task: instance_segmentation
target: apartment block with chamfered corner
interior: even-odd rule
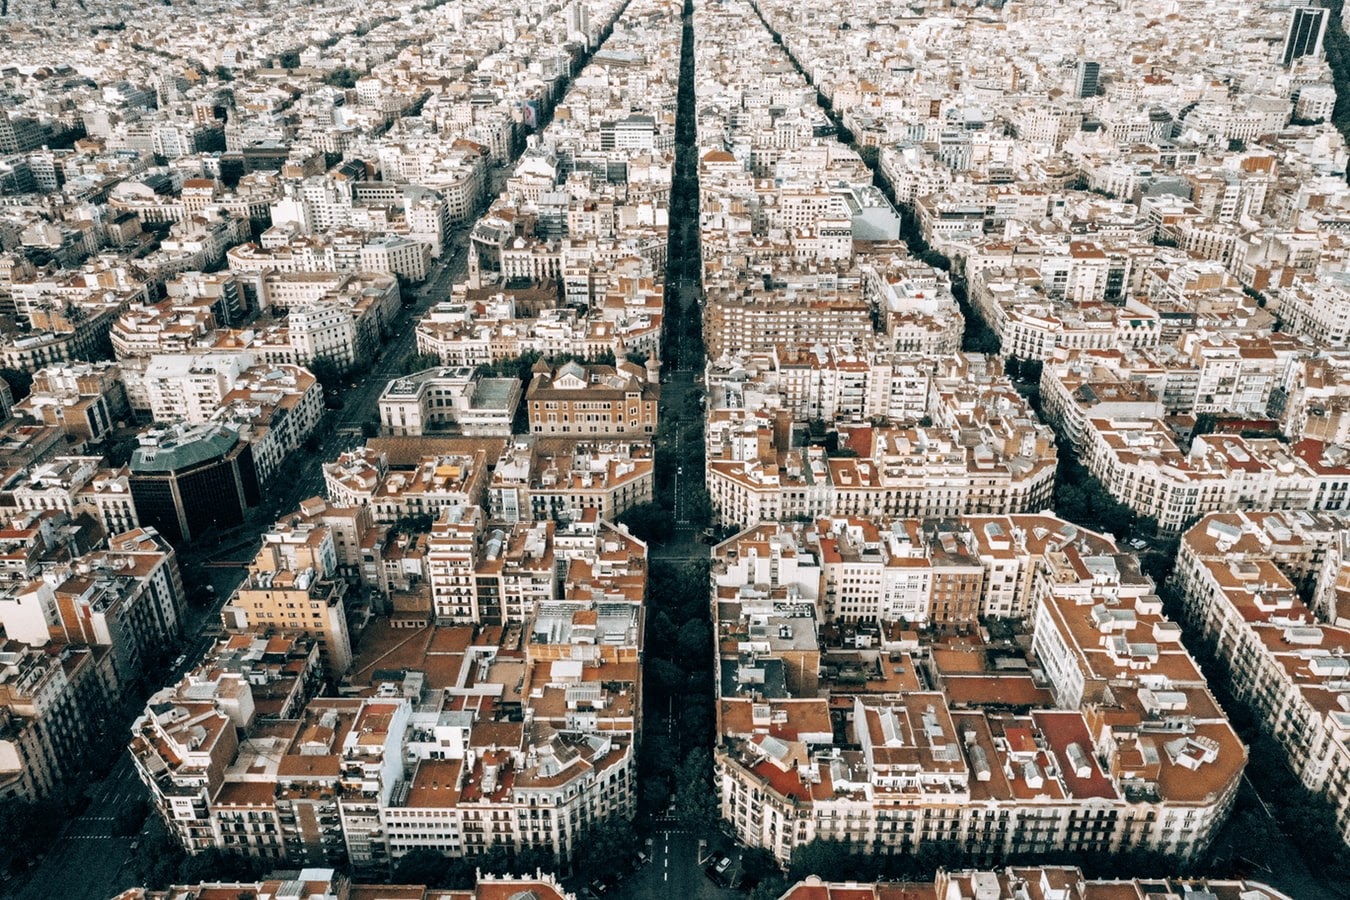
[[[1350,842],[1350,756],[1345,739],[1350,730],[1350,694],[1346,690],[1346,672],[1350,670],[1350,629],[1346,628],[1350,578],[1350,520],[1343,514],[1265,511],[1208,514],[1183,534],[1173,581],[1184,615],[1225,669],[1235,698],[1249,706],[1258,723],[1285,751],[1288,764],[1306,788],[1322,796],[1333,809],[1342,840]]]
[[[641,660],[647,560],[645,545],[615,527],[589,517],[559,534],[547,566],[547,595],[531,599],[521,619],[442,626],[409,612],[371,622],[344,681],[344,698],[313,698],[322,669],[320,641],[281,623],[229,636],[183,681],[156,694],[132,729],[131,752],[162,818],[190,854],[214,848],[242,853],[273,864],[350,865],[361,871],[380,871],[416,849],[473,859],[498,847],[537,848],[567,859],[590,823],[633,815],[636,805],[636,747],[641,735]],[[298,558],[313,552],[306,542],[289,550]],[[512,591],[504,568],[498,572],[502,592]]]
[[[824,518],[812,524],[763,524],[716,546],[710,585],[717,645],[718,730],[715,764],[722,816],[738,839],[784,859],[815,838],[836,839],[899,855],[927,847],[957,848],[978,859],[997,859],[1011,853],[1152,851],[1187,860],[1203,852],[1227,817],[1247,759],[1245,751],[1134,558],[1117,550],[1111,540],[1046,515],[963,517],[955,521]],[[976,627],[995,608],[1015,611],[1022,621],[997,633]],[[932,623],[943,627],[922,635],[916,627]]]

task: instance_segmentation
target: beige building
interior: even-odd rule
[[[44,368],[35,374],[29,396],[13,407],[14,413],[42,424],[61,427],[70,442],[78,447],[90,442],[102,441],[128,413],[127,397],[118,366],[112,363],[81,363]]]
[[[1052,440],[1035,426],[1020,431],[1014,426],[999,436],[989,429],[984,442],[972,437],[980,432],[934,425],[929,427],[875,428],[864,426],[849,431],[848,444],[862,449],[854,457],[830,457],[822,446],[778,452],[772,444],[740,444],[747,458],[709,458],[706,472],[707,486],[719,522],[743,526],[765,521],[834,515],[941,516],[1038,511],[1049,505],[1056,463]],[[1015,425],[1004,418],[999,427]],[[1014,438],[1029,437],[1029,444]]]
[[[850,292],[806,284],[797,290],[766,291],[751,284],[709,289],[703,328],[709,359],[720,359],[725,353],[739,351],[768,351],[779,345],[808,347],[817,343],[835,347],[871,332],[870,304],[863,298],[860,284]]]
[[[320,523],[268,534],[248,570],[248,576],[222,612],[226,626],[243,631],[263,632],[272,629],[303,634],[315,638],[328,675],[335,680],[345,674],[351,666],[352,650],[347,621],[346,599],[348,584],[337,577],[337,554],[332,531]]]

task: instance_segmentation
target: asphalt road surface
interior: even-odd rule
[[[92,800],[84,815],[72,820],[36,871],[20,884],[17,880],[9,887],[20,900],[52,900],[62,898],[85,900],[109,897],[135,884],[129,865],[131,837],[114,837],[112,831],[114,821],[121,810],[133,806],[147,794],[136,775],[129,756],[123,755],[106,778],[91,790]]]
[[[717,887],[706,875],[700,862],[700,847],[698,838],[692,834],[677,830],[663,830],[653,834],[652,845],[646,850],[652,859],[604,895],[615,900],[726,900],[745,897],[737,891]]]

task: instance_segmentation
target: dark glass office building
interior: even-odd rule
[[[260,492],[250,444],[230,429],[216,424],[152,433],[134,453],[130,465],[130,487],[141,525],[151,525],[174,544],[183,544],[198,537],[212,528],[225,528],[242,523],[246,510],[260,503]]]
[[[1285,67],[1289,67],[1298,59],[1310,56],[1319,56],[1322,51],[1324,37],[1329,20],[1329,9],[1313,6],[1292,8],[1289,26],[1283,48],[1282,62]]]

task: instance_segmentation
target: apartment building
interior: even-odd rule
[[[1132,299],[1121,306],[1098,300],[1070,301],[1038,291],[1033,287],[1035,276],[1024,271],[986,269],[973,278],[970,287],[972,300],[977,304],[983,317],[999,335],[1002,354],[1025,359],[1046,359],[1059,349],[1082,349],[1146,348],[1160,343],[1162,324],[1157,312]]]
[[[110,649],[43,641],[34,645],[10,638],[0,644],[0,796],[25,800],[39,800],[61,784],[77,779],[105,712],[121,695]]]
[[[187,597],[175,551],[169,543],[151,528],[137,529],[109,536],[107,547],[81,556],[74,563],[48,569],[43,576],[48,587],[37,585],[37,598],[45,610],[48,634],[55,640],[95,647],[111,647],[113,666],[119,683],[129,683],[162,657],[166,648],[182,637]],[[17,626],[8,628],[9,612],[5,611],[6,633],[17,638],[26,633]]]
[[[339,577],[333,531],[321,524],[304,523],[268,535],[248,568],[248,576],[221,613],[227,627],[240,631],[264,632],[273,629],[302,634],[315,639],[327,676],[336,681],[351,667],[352,651],[347,608],[348,582]]]
[[[1071,525],[1046,546],[1028,581],[1032,599],[1031,653],[975,635],[929,639],[882,625],[843,627],[820,601],[815,572],[832,565],[845,582],[834,587],[838,610],[862,553],[811,550],[783,526],[760,526],[717,545],[711,583],[718,652],[718,742],[714,763],[722,815],[740,840],[784,858],[815,837],[845,840],[884,853],[908,853],[924,846],[958,847],[977,858],[1075,848],[1092,853],[1146,849],[1185,859],[1203,851],[1225,819],[1240,781],[1247,754],[1207,687],[1135,560],[1096,536],[1085,542]],[[962,595],[955,585],[943,596],[933,587],[934,615]],[[958,562],[940,542],[932,566]],[[849,523],[835,535],[864,536],[862,523]],[[893,586],[923,587],[902,573],[889,580]],[[969,567],[979,579],[982,565],[972,552]],[[1045,672],[1049,686],[1032,676],[1032,665]]]
[[[441,626],[385,621],[371,625],[347,679],[352,697],[307,699],[297,665],[274,666],[306,646],[311,667],[322,652],[321,638],[301,644],[283,622],[272,623],[272,636],[235,635],[216,651],[230,666],[208,663],[153,699],[133,728],[131,752],[160,814],[189,853],[217,847],[284,864],[349,864],[362,871],[381,870],[415,848],[472,858],[498,846],[540,848],[567,859],[589,823],[635,812],[636,742],[640,735],[640,665],[646,548],[621,533],[595,522],[571,530],[562,544],[568,562],[559,593],[530,603],[523,617],[499,624]],[[259,668],[293,679],[268,682],[253,673]],[[505,587],[510,571],[489,567]],[[309,542],[294,547],[295,554],[312,554]]]
[[[77,447],[101,441],[128,415],[127,397],[118,366],[113,363],[76,363],[46,368],[34,373],[30,395],[12,408],[15,414],[38,423],[62,428],[69,442]]]
[[[486,531],[479,507],[445,509],[428,536],[426,558],[432,606],[431,613],[438,622],[484,622],[492,624],[525,621],[537,604],[558,598],[557,560],[553,543],[555,525],[551,522],[525,522]]]
[[[300,900],[338,900],[345,897],[373,898],[394,890],[407,900],[435,900],[446,895],[442,889],[421,886],[403,885],[393,888],[384,884],[355,882],[332,867],[313,866],[294,872],[295,878],[282,877],[250,882],[220,882],[208,884],[176,885],[162,891],[140,887],[130,888],[116,896],[113,900],[169,900],[189,894],[205,900],[216,890],[233,897],[245,894],[261,897],[287,896]],[[491,900],[528,896],[541,900],[576,900],[575,895],[565,890],[555,876],[541,873],[533,877],[482,875],[473,889],[452,892],[457,900]],[[1280,900],[1271,895],[1271,900]]]
[[[827,346],[843,345],[871,331],[870,306],[856,290],[808,286],[799,291],[787,286],[773,292],[748,284],[722,287],[708,286],[703,331],[709,358],[715,360],[732,351],[768,352],[778,345],[809,347],[818,343]]]
[[[1158,876],[1144,876],[1126,879],[1089,879],[1077,868],[1052,866],[1010,866],[1003,869],[938,871],[931,882],[898,884],[886,883],[826,883],[814,875],[789,888],[779,900],[889,900],[911,890],[919,896],[945,898],[976,898],[980,900],[1013,900],[1026,896],[1051,900],[1140,900],[1154,896],[1185,897],[1193,896],[1240,897],[1249,900],[1290,900],[1285,894],[1263,883],[1249,879],[1193,879]]]
[[[1055,464],[1052,442],[1043,434],[1024,442],[1025,430],[1015,440],[966,440],[980,432],[953,427],[877,428],[862,426],[842,432],[856,455],[831,457],[824,447],[814,446],[783,451],[768,435],[764,443],[735,442],[707,463],[707,486],[719,522],[743,526],[765,521],[834,515],[948,516],[982,513],[1008,513],[1041,510],[1048,505],[1053,487]]]
[[[109,330],[121,306],[116,302],[91,301],[77,305],[70,318],[63,313],[36,311],[31,315],[32,327],[20,334],[8,335],[0,344],[0,362],[4,367],[25,371],[36,371],[49,366],[105,357]]]
[[[327,495],[332,502],[341,506],[369,506],[374,522],[393,524],[408,517],[425,516],[436,518],[447,508],[474,506],[483,502],[488,475],[487,455],[483,448],[468,449],[464,452],[425,455],[412,467],[389,467],[386,455],[369,447],[363,447],[341,454],[334,462],[323,464]]]
[[[1185,617],[1226,670],[1235,697],[1249,707],[1259,724],[1286,752],[1288,764],[1306,788],[1322,796],[1333,809],[1342,839],[1350,839],[1350,758],[1343,739],[1350,721],[1340,698],[1345,692],[1341,668],[1350,635],[1345,626],[1346,542],[1347,522],[1342,514],[1266,511],[1209,513],[1183,534],[1173,581]]]
[[[236,637],[223,642],[207,655],[222,660],[220,670],[203,666],[153,696],[144,714],[133,723],[129,749],[139,777],[149,789],[151,802],[171,834],[192,854],[215,846],[277,862],[293,853],[298,861],[320,862],[340,857],[340,845],[324,847],[321,813],[337,806],[316,801],[299,810],[289,802],[284,823],[275,804],[248,803],[248,795],[261,799],[267,786],[256,775],[278,772],[278,730],[309,708],[305,703],[316,686],[320,669],[315,643],[281,634],[266,638]],[[351,701],[316,701],[335,719],[333,708],[351,708]],[[308,763],[295,773],[295,782],[307,783]],[[296,697],[297,703],[276,705],[276,698]],[[240,738],[255,732],[257,745]],[[269,768],[264,752],[274,755]]]
[[[619,358],[629,353],[643,353],[659,359],[663,312],[659,293],[645,295],[630,303],[622,294],[594,296],[593,286],[606,280],[594,264],[584,263],[585,296],[576,302],[591,305],[589,313],[582,315],[574,308],[542,308],[534,315],[517,314],[516,303],[523,303],[525,291],[497,295],[470,304],[467,290],[464,304],[453,301],[432,306],[418,323],[416,333],[418,351],[438,357],[444,366],[473,366],[515,358],[531,350],[546,358],[564,355],[588,358],[611,352]]]
[[[13,517],[29,512],[60,511],[73,515],[88,513],[102,526],[105,536],[132,529],[138,524],[138,516],[129,491],[128,471],[102,467],[103,457],[77,456],[52,456],[48,460],[5,469],[0,477],[0,513]]]
[[[1094,353],[1074,354],[1046,365],[1041,375],[1043,410],[1080,450],[1082,461],[1114,496],[1142,516],[1154,517],[1163,531],[1175,533],[1208,512],[1247,509],[1336,510],[1344,507],[1344,447],[1308,436],[1294,441],[1221,433],[1191,435],[1189,445],[1164,416],[1173,409],[1230,411],[1240,423],[1244,414],[1260,423],[1267,412],[1286,412],[1286,428],[1335,438],[1336,361],[1311,360],[1292,350],[1281,363],[1270,344],[1258,338],[1248,344],[1259,369],[1279,371],[1264,380],[1256,373],[1230,376],[1216,383],[1209,360],[1190,369],[1192,377],[1174,378],[1175,371],[1160,371],[1149,364],[1133,369],[1130,360]],[[1212,394],[1196,386],[1216,384],[1230,410],[1216,409]],[[1247,400],[1235,396],[1235,384],[1247,385]],[[1324,425],[1318,411],[1328,411]]]
[[[1345,349],[1350,338],[1350,279],[1342,272],[1327,272],[1298,278],[1274,292],[1278,300],[1278,310],[1292,333],[1309,337],[1319,344],[1335,349]]]
[[[1122,420],[1092,419],[1089,423],[1083,461],[1109,492],[1140,515],[1156,518],[1160,531],[1174,534],[1196,517],[1218,510],[1263,509],[1337,510],[1345,506],[1345,488],[1350,479],[1343,448],[1307,439],[1291,446],[1275,439],[1246,439],[1230,434],[1195,436],[1189,451],[1184,453],[1158,420]]]
[[[153,305],[132,307],[121,313],[111,327],[110,336],[114,354],[119,361],[150,357],[158,353],[187,353],[217,327],[217,319],[209,303],[185,302],[180,298],[171,297]]]
[[[254,364],[252,353],[235,354],[160,354],[150,357],[141,380],[148,403],[148,413],[157,422],[171,422],[180,419],[192,424],[200,424],[210,420],[243,372]]]
[[[1350,441],[1350,423],[1346,417],[1346,394],[1350,389],[1350,382],[1346,377],[1348,361],[1344,353],[1328,353],[1318,357],[1301,360],[1294,365],[1282,396],[1283,406],[1281,421],[1282,430],[1293,439],[1310,438],[1328,443],[1344,444]]]
[[[488,487],[488,504],[494,519],[508,523],[545,519],[572,522],[592,512],[599,518],[610,521],[634,505],[651,501],[653,496],[654,466],[650,445],[610,441],[591,442],[562,439],[538,439],[531,436],[514,438],[497,460]]]
[[[1092,545],[1097,552],[1111,552],[1111,542],[1048,514],[1000,516],[971,515],[937,519],[846,517],[821,517],[802,537],[823,562],[823,610],[833,620],[850,624],[900,622],[969,632],[983,618],[1029,619],[1036,605],[1035,574],[1047,553],[1053,553],[1074,540]]]

